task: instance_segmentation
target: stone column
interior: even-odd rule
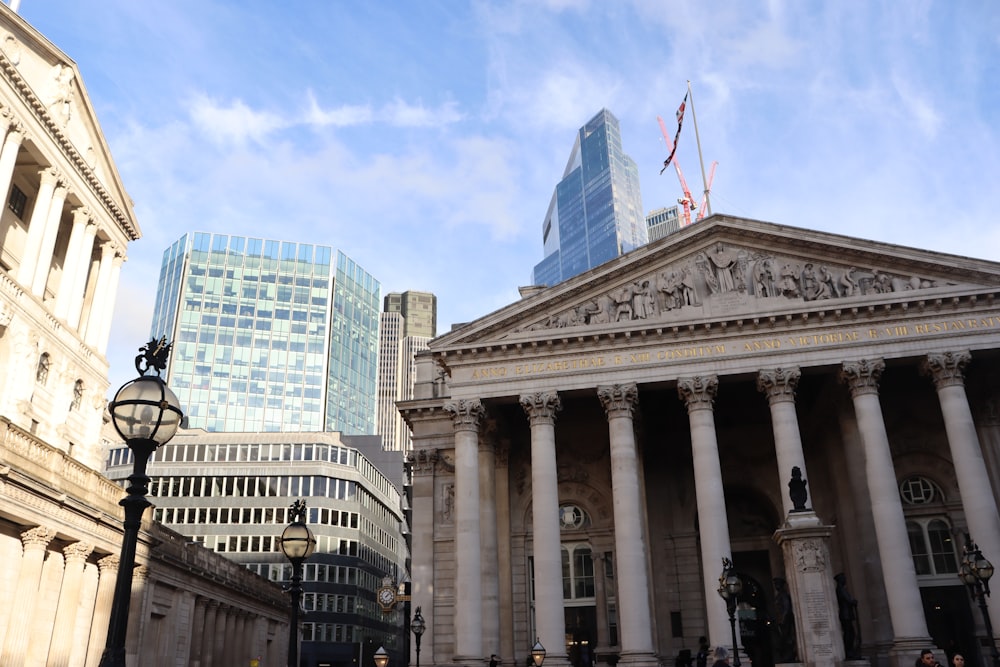
[[[69,286],[75,296],[71,303],[68,315],[67,324],[72,328],[79,330],[84,305],[88,300],[88,284],[93,283],[96,290],[96,275],[92,281],[88,279],[92,262],[92,258],[98,225],[92,221],[86,225],[78,263],[75,270],[73,281]],[[92,305],[95,294],[91,294],[89,300]]]
[[[621,661],[625,665],[655,665],[649,592],[647,542],[643,526],[644,506],[640,493],[642,482],[632,414],[638,402],[638,389],[635,383],[621,385],[602,386],[597,389],[598,396],[606,412],[609,426],[615,545],[615,552],[618,565],[618,613],[620,620]]]
[[[213,654],[213,665],[223,665],[227,664],[226,643],[227,631],[229,620],[232,610],[228,605],[220,605],[216,618]],[[293,641],[297,641],[298,634],[297,629],[293,629],[291,637]]]
[[[878,382],[885,367],[883,359],[864,359],[843,363],[841,378],[850,388],[865,456],[866,476],[870,497],[881,566],[895,641],[889,655],[894,667],[910,667],[919,655],[919,651],[930,643],[911,552],[888,439],[884,424],[878,392]]]
[[[778,469],[778,478],[782,484],[791,477],[793,468],[797,466],[807,481],[801,438],[795,407],[795,391],[802,372],[797,368],[760,370],[757,383],[758,390],[766,394],[770,408]],[[781,494],[784,513],[786,517],[794,508],[787,489],[782,489]]]
[[[939,398],[964,513],[971,537],[980,547],[987,558],[994,562],[1000,560],[1000,518],[972,413],[964,386],[963,368],[972,360],[969,351],[929,354],[922,364],[923,372],[932,376]],[[1000,619],[1000,597],[988,599],[991,618]]]
[[[702,577],[704,589],[709,639],[712,645],[726,645],[730,643],[731,631],[726,608],[717,591],[718,577],[722,570],[722,559],[732,556],[728,528],[728,520],[714,418],[713,404],[718,388],[717,375],[678,378],[678,394],[685,402],[689,413],[697,507],[703,568]],[[618,571],[620,576],[622,569],[619,564]]]
[[[73,638],[74,649],[71,653],[68,667],[85,667],[87,658],[87,649],[89,645],[89,639],[93,629],[93,613],[95,606],[99,579],[98,566],[94,563],[88,562],[84,564],[79,606]]]
[[[47,545],[55,535],[54,531],[46,527],[36,527],[21,533],[23,551],[20,572],[14,597],[9,603],[16,612],[11,615],[4,641],[0,663],[4,665],[25,665],[31,628]]]
[[[217,626],[220,604],[217,600],[210,600],[206,608],[205,615],[205,626],[202,638],[201,658],[203,667],[212,667],[215,663],[215,641],[218,635]]]
[[[434,531],[443,516],[441,508],[435,506],[436,493],[435,484],[435,472],[440,455],[436,449],[414,449],[409,456],[413,488],[412,526],[410,526],[412,538],[411,606],[414,610],[418,606],[422,606],[422,613],[430,628],[435,624],[433,598]],[[428,633],[421,646],[421,655],[428,665],[436,664],[434,657],[432,636]],[[415,641],[410,643],[411,661],[415,661]]]
[[[191,632],[190,649],[189,659],[190,663],[190,667],[202,667],[202,655],[205,632],[206,611],[208,604],[208,599],[202,596],[197,596],[195,602],[195,608]]]
[[[71,653],[73,649],[73,632],[66,629],[75,627],[80,598],[83,571],[86,561],[93,549],[92,545],[77,542],[69,545],[63,549],[65,564],[54,624],[54,630],[46,667],[68,667]]]
[[[63,269],[63,276],[58,293],[55,299],[55,305],[53,311],[56,317],[65,321],[67,320],[74,300],[82,299],[83,287],[77,277],[79,264],[83,262],[82,256],[85,236],[87,227],[92,224],[89,210],[84,207],[78,207],[73,210],[73,221]]]
[[[112,299],[112,295],[108,293],[116,250],[114,244],[109,241],[105,241],[100,244],[101,255],[97,271],[97,279],[89,310],[81,312],[80,330],[86,343],[91,346],[96,346],[97,342],[104,327],[104,317],[111,318],[111,313],[106,312]]]
[[[26,288],[30,290],[33,282],[43,237],[45,233],[49,209],[51,205],[54,191],[59,179],[56,170],[50,168],[39,172],[40,180],[39,190],[36,196],[29,222],[28,231],[16,279]]]
[[[58,237],[63,208],[68,191],[65,186],[59,185],[54,190],[50,207],[45,223],[45,228],[40,246],[34,275],[31,285],[31,292],[40,299],[44,299],[46,287],[53,260],[53,253]]]
[[[145,565],[138,565],[133,569],[130,608],[126,638],[126,660],[131,661],[137,660],[142,654],[142,645],[140,641],[144,635],[149,618],[149,609],[146,601],[151,598],[148,589],[149,568]]]
[[[479,428],[486,413],[480,400],[461,400],[447,402],[443,408],[452,415],[455,432],[455,491],[454,500],[455,516],[456,578],[455,621],[455,661],[465,663],[483,660],[482,585],[482,555],[480,515]]]
[[[15,123],[10,126],[10,130],[4,137],[2,149],[0,149],[0,189],[5,193],[9,193],[11,188],[12,178],[16,163],[16,159],[24,139],[24,133],[20,123]]]
[[[596,633],[594,650],[596,655],[602,655],[607,651],[610,639],[609,635],[607,610],[608,606],[606,571],[607,555],[603,552],[594,551],[592,555],[595,571],[595,599]]]
[[[486,436],[480,439],[478,445],[479,496],[481,511],[482,584],[483,652],[484,656],[500,652],[499,565],[497,521],[496,458],[496,422],[487,419]]]
[[[94,344],[102,355],[106,353],[114,311],[114,305],[119,283],[121,268],[125,260],[124,251],[116,253],[112,262],[111,271],[106,292],[107,297],[102,310],[102,320],[99,334],[96,336]]]
[[[565,649],[565,619],[563,603],[561,539],[559,517],[558,476],[554,427],[556,415],[561,408],[561,399],[556,391],[520,395],[519,402],[529,418],[531,435],[531,487],[536,635],[547,651],[546,664],[552,659],[554,665],[568,665],[568,659]]]
[[[119,555],[108,555],[98,561],[99,573],[97,592],[89,641],[87,647],[86,667],[97,667],[103,654],[107,638],[111,610],[119,565]]]

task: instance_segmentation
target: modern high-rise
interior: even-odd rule
[[[677,206],[671,206],[658,209],[648,213],[646,217],[648,236],[650,242],[663,238],[670,234],[680,230],[680,224],[679,211]]]
[[[403,482],[403,459],[396,453],[383,450],[378,436],[348,436],[337,433],[209,433],[199,430],[181,430],[172,441],[158,450],[148,469],[155,520],[275,583],[291,581],[291,565],[281,551],[279,536],[291,519],[289,508],[294,499],[304,499],[307,511],[306,521],[317,540],[315,553],[303,564],[301,665],[352,667],[357,651],[370,652],[359,647],[368,640],[387,649],[397,665],[405,653],[405,606],[394,604],[384,611],[375,600],[387,576],[396,584],[403,580],[406,556],[400,493]],[[107,475],[122,482],[132,473],[131,452],[123,446],[111,451]]]
[[[580,129],[562,179],[556,186],[543,223],[543,240],[545,257],[533,270],[533,284],[552,286],[647,243],[647,232],[641,198],[638,169],[634,160],[623,152],[619,121],[609,110],[603,109]]]
[[[380,284],[343,253],[321,245],[198,232],[184,235],[164,252],[152,327],[153,337],[165,336],[174,344],[166,379],[184,406],[190,428],[201,428],[211,432],[339,431],[346,434],[369,435],[375,432],[375,397]]]
[[[415,378],[415,356],[417,352],[427,349],[427,345],[436,334],[436,296],[428,292],[407,291],[402,293],[389,293],[384,300],[384,309],[380,316],[380,330],[378,374],[377,433],[382,436],[383,448],[394,451],[408,451],[410,440],[409,432],[396,407],[396,401],[411,399]]]

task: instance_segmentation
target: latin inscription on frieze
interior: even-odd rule
[[[879,327],[852,327],[834,328],[824,331],[783,336],[759,337],[718,343],[670,346],[634,351],[625,349],[560,359],[549,359],[512,364],[485,365],[472,368],[470,379],[485,381],[504,378],[568,374],[632,365],[647,365],[713,357],[722,357],[789,350],[842,346],[880,341],[933,337],[974,330],[1000,330],[1000,315],[988,317],[931,321]]]

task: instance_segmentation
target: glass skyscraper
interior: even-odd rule
[[[375,396],[380,284],[341,252],[327,246],[208,233],[185,234],[164,253],[151,331],[154,337],[166,336],[173,344],[166,381],[179,397],[191,428],[232,432],[337,431],[351,435],[374,434]]]
[[[553,285],[592,268],[647,243],[647,232],[641,198],[637,164],[623,152],[619,122],[609,110],[603,109],[580,129],[562,179],[556,187],[543,224],[543,238],[545,257],[533,270],[533,285]]]

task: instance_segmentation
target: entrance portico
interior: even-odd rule
[[[419,360],[416,399],[399,405],[414,435],[414,506],[434,515],[414,520],[413,597],[434,631],[420,658],[436,664],[471,664],[497,653],[506,664],[522,664],[537,636],[554,664],[586,665],[594,659],[638,665],[667,664],[704,634],[713,645],[730,646],[730,620],[717,588],[723,558],[730,558],[749,589],[737,610],[740,651],[756,665],[772,664],[778,644],[774,578],[789,582],[797,661],[816,666],[840,664],[846,659],[833,577],[842,572],[858,604],[862,655],[872,663],[909,667],[921,648],[953,642],[967,654],[978,654],[983,633],[963,606],[953,614],[970,618],[971,627],[928,627],[927,603],[942,587],[963,590],[956,574],[965,532],[970,532],[989,558],[1000,558],[995,453],[982,445],[1000,440],[996,415],[1000,361],[1000,265],[735,218],[715,217],[437,338]],[[788,484],[796,467],[807,484],[806,505],[797,508]],[[625,291],[643,307],[619,310]],[[477,418],[475,429],[464,416],[472,405]]]

